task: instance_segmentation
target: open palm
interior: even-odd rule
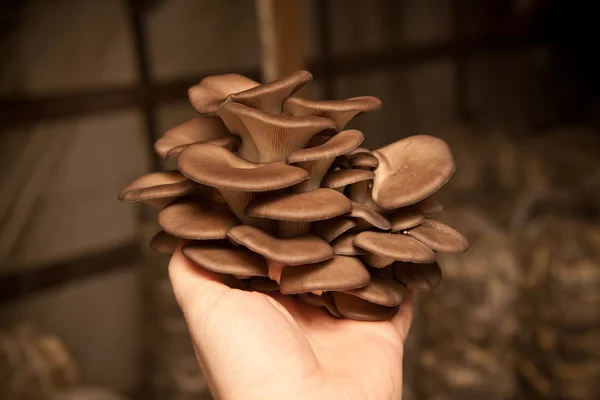
[[[412,318],[412,296],[408,297],[397,315],[390,322],[364,322],[335,319],[324,310],[309,306],[288,297],[231,289],[223,283],[221,277],[198,267],[184,257],[178,249],[171,260],[169,271],[176,296],[188,323],[200,365],[208,381],[213,395],[219,399],[401,399],[403,345]]]

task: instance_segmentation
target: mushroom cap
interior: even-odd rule
[[[260,276],[265,277],[269,274],[266,260],[259,255],[243,247],[229,248],[204,242],[197,242],[188,244],[182,247],[182,252],[186,257],[202,267],[211,271],[223,274],[228,274],[242,276]]]
[[[159,231],[158,233],[154,235],[150,242],[150,248],[155,251],[162,254],[173,254],[176,250],[179,239],[170,235],[163,231]]]
[[[374,111],[378,110],[381,106],[381,101],[375,97],[369,96],[362,96],[343,100],[336,100],[320,101],[310,100],[298,97],[288,97],[283,104],[283,111],[297,116],[320,116],[328,118],[336,122],[339,131],[353,118],[360,113]]]
[[[197,182],[214,187],[253,192],[259,192],[275,190],[291,186],[308,178],[307,172],[301,168],[290,166],[280,162],[261,164],[252,163],[239,157],[222,147],[204,144],[193,144],[184,149],[178,157],[178,167],[184,175]]]
[[[372,179],[374,178],[374,172],[369,170],[357,169],[342,169],[334,171],[328,173],[321,182],[322,186],[330,188],[335,188],[342,187],[359,182]]]
[[[418,263],[431,263],[435,261],[435,256],[433,252],[430,248],[419,241],[405,235],[367,231],[358,234],[354,240],[354,245],[379,256],[399,261],[406,261]]]
[[[350,166],[357,168],[363,168],[374,169],[378,167],[379,163],[378,159],[372,155],[368,154],[358,154],[349,159]]]
[[[290,153],[287,159],[287,163],[293,163],[311,161],[336,157],[345,154],[360,145],[364,141],[364,136],[362,132],[357,130],[345,130],[333,136],[324,143],[318,146],[299,149]]]
[[[405,207],[399,209],[395,211],[390,215],[388,217],[391,223],[391,232],[398,232],[403,231],[406,229],[412,228],[418,225],[423,222],[425,218],[422,212],[415,207]]]
[[[440,214],[444,212],[444,205],[440,202],[430,197],[429,197],[415,204],[415,207],[420,211],[426,216],[430,216]]]
[[[335,217],[337,218],[315,222],[312,229],[315,234],[320,237],[324,240],[329,243],[342,234],[356,226],[356,222],[350,218],[344,217]]]
[[[350,217],[359,218],[365,221],[371,225],[383,230],[389,230],[391,227],[391,223],[387,218],[373,210],[367,206],[363,204],[358,202],[352,201],[352,211],[348,214]]]
[[[432,290],[440,284],[442,277],[442,272],[438,263],[436,262],[429,264],[417,264],[405,262],[394,262],[392,265],[394,271],[394,275],[397,280],[405,284],[408,288],[426,291]]]
[[[337,310],[333,301],[332,293],[324,293],[320,295],[316,295],[312,293],[302,293],[296,296],[299,300],[307,304],[317,307],[322,307],[328,309],[329,313],[338,318],[342,317]]]
[[[166,158],[168,154],[173,148],[223,137],[231,136],[221,119],[217,117],[210,116],[208,117],[198,117],[178,125],[166,131],[162,137],[155,142],[154,147],[156,151],[162,158]]]
[[[383,306],[391,307],[400,305],[404,299],[408,294],[408,288],[402,283],[391,280],[387,280],[375,277],[372,277],[370,282],[365,287],[349,290],[343,292],[351,295],[356,296],[364,300]]]
[[[287,265],[297,265],[308,264],[323,261],[334,256],[334,252],[329,244],[316,236],[310,235],[306,235],[289,238],[276,238],[252,226],[246,225],[240,225],[231,229],[228,234],[229,238],[236,243],[244,246],[268,259]]]
[[[372,152],[368,149],[364,147],[358,147],[353,150],[345,154],[348,159],[358,155],[370,155],[371,153]]]
[[[346,318],[362,321],[384,321],[389,320],[396,315],[399,309],[399,306],[389,307],[378,305],[346,293],[334,292],[333,294],[334,302],[340,314]]]
[[[172,171],[168,172],[156,172],[144,175],[134,180],[121,191],[118,196],[119,200],[127,202],[138,202],[156,199],[181,196],[191,193],[196,189],[198,185],[186,177],[178,171]]]
[[[277,114],[281,113],[283,101],[313,79],[312,74],[304,70],[299,70],[274,81],[254,87],[242,92],[235,93],[230,96],[230,100],[271,113]]]
[[[225,239],[229,230],[239,224],[238,220],[225,204],[204,202],[200,202],[194,199],[184,198],[172,203],[163,209],[158,215],[158,222],[162,229],[169,234],[179,238],[198,240]]]
[[[455,169],[454,159],[447,144],[442,140],[428,135],[419,135],[406,138],[391,144],[372,153],[379,161],[379,165],[375,172],[372,192],[373,200],[380,206],[387,209],[399,208],[413,204],[424,199],[432,194],[447,182]]]
[[[321,132],[335,129],[335,124],[329,119],[318,117],[298,117],[272,114],[234,102],[224,104],[223,108],[226,112],[240,119],[245,128],[245,132],[240,132],[243,146],[244,141],[251,140],[258,153],[258,162],[285,161],[291,152],[304,148],[313,136]]]
[[[261,292],[265,292],[278,291],[280,286],[275,281],[268,278],[262,277],[252,277],[249,282],[250,288]]]
[[[407,231],[407,234],[425,244],[436,251],[446,253],[462,253],[467,251],[469,247],[468,241],[460,233],[448,226],[437,221],[429,219],[425,219],[420,225]]]
[[[258,198],[249,203],[246,209],[247,216],[288,221],[319,221],[335,217],[347,213],[351,211],[352,205],[349,199],[341,193],[332,189],[321,188],[309,192],[285,194],[279,194],[268,197]]]
[[[294,267],[284,267],[281,275],[280,290],[282,294],[296,294],[322,290],[327,291],[346,290],[353,289],[365,286],[370,280],[370,275],[366,268],[361,261],[354,257],[338,256],[337,255],[332,258],[318,263]]]
[[[221,147],[233,152],[237,145],[239,145],[240,140],[238,136],[230,135],[228,136],[221,137],[197,143],[201,143],[213,145]],[[182,150],[189,146],[189,144],[181,145],[180,146],[174,147],[166,153],[166,158],[170,159],[174,159],[178,157]]]
[[[340,236],[334,240],[331,244],[336,255],[340,255],[353,256],[367,254],[364,250],[357,247],[353,244],[356,234],[347,233]]]
[[[216,113],[224,103],[231,100],[228,96],[239,92],[243,92],[261,85],[257,82],[238,74],[225,74],[221,75],[210,76],[203,79],[196,85],[195,85],[188,90],[188,96],[192,105],[199,114],[209,114]]]

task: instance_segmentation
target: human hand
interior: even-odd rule
[[[412,320],[412,292],[407,298],[394,318],[385,322],[365,322],[334,318],[323,309],[306,305],[292,298],[276,294],[272,295],[229,288],[224,283],[224,277],[201,268],[183,256],[179,247],[171,259],[169,273],[176,297],[188,324],[200,366],[216,399],[346,399],[377,400],[400,399],[402,390],[402,366],[403,346]]]

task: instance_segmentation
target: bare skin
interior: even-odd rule
[[[233,289],[223,284],[220,276],[200,268],[184,257],[178,249],[171,260],[169,272],[176,296],[188,323],[200,366],[216,399],[347,399],[376,400],[401,399],[403,345],[412,320],[412,293],[395,316],[390,322],[362,322],[336,319],[323,310],[308,306],[289,298]]]

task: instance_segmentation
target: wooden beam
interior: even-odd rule
[[[130,242],[111,248],[83,255],[66,261],[53,263],[48,265],[41,265],[25,269],[20,267],[0,266],[1,271],[15,271],[0,275],[0,302],[12,301],[36,293],[80,280],[92,278],[97,275],[133,266],[141,259],[141,252],[139,242]]]
[[[139,106],[147,102],[166,103],[186,99],[188,89],[203,77],[223,73],[220,69],[219,71],[209,71],[196,77],[189,77],[167,82],[153,83],[146,87],[120,87],[105,89],[81,91],[56,95],[47,95],[26,97],[0,98],[0,127],[5,128],[11,126],[35,123],[44,120],[77,116],[92,113],[106,112]],[[326,65],[320,60],[309,63],[309,70],[318,77],[329,68],[338,76],[362,73],[371,73],[384,70],[389,70],[421,63],[452,58],[456,53],[456,45],[452,42],[421,46],[411,46],[392,49],[382,52],[372,52],[359,55],[339,56],[330,60]],[[491,42],[472,41],[463,45],[466,56],[489,56],[508,53],[530,51],[546,45],[545,43],[519,40],[504,40]],[[251,69],[228,71],[241,74],[256,80],[260,79],[260,68]]]
[[[261,53],[262,75],[265,82],[271,81],[301,69],[306,69],[305,52],[305,39],[303,23],[304,19],[303,10],[303,0],[256,0],[258,13],[259,31],[261,46]]]

